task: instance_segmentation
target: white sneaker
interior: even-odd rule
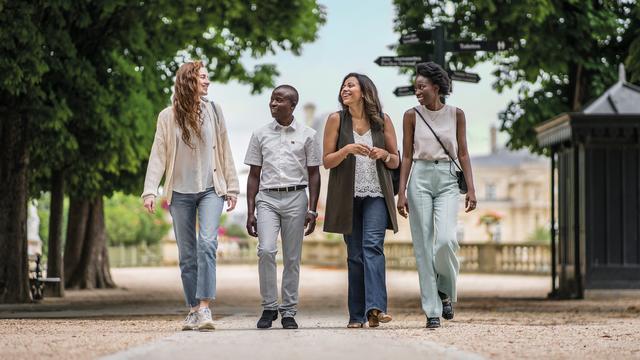
[[[198,328],[199,320],[199,312],[195,311],[191,311],[187,316],[183,322],[182,329],[183,331],[190,330],[194,330]]]
[[[212,318],[212,316],[211,312],[209,308],[202,308],[198,310],[199,323],[197,328],[202,331],[202,330],[206,331],[207,330],[214,330],[215,328]]]

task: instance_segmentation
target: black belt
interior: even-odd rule
[[[308,186],[306,185],[296,185],[294,186],[278,188],[264,189],[267,191],[287,192],[294,191],[302,190],[306,188]]]

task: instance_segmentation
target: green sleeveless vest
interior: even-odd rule
[[[349,154],[340,164],[330,170],[325,211],[324,232],[350,234],[352,233],[353,206],[355,175],[355,164],[356,160],[354,154]],[[388,224],[387,229],[397,232],[398,226],[390,170],[386,168],[382,160],[377,160],[376,165],[378,176],[386,204],[388,215]],[[340,125],[336,150],[354,142],[352,118],[348,111],[344,110],[340,112]],[[380,148],[385,148],[384,134],[383,130],[377,130],[371,129],[373,146]]]

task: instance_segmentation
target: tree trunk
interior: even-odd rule
[[[29,276],[27,246],[27,201],[28,135],[27,131],[28,123],[27,118],[6,118],[0,119],[0,243],[0,303],[15,303],[32,301],[29,289]]]
[[[91,199],[72,197],[70,201],[67,235],[65,247],[64,262],[65,287],[79,289],[109,288],[116,287],[111,277],[107,249],[103,202],[102,197]]]
[[[62,229],[64,206],[63,208],[64,198],[64,178],[62,170],[57,170],[52,173],[51,194],[51,199],[49,225],[48,254],[47,277],[57,277],[64,279],[63,273],[62,252]],[[55,296],[60,297],[64,296],[64,283],[62,282],[53,287],[51,296]]]

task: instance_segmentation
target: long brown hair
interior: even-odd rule
[[[363,103],[364,101],[363,107],[366,119],[369,121],[371,127],[375,130],[380,130],[384,129],[384,119],[382,113],[382,107],[378,95],[377,88],[371,79],[365,75],[357,73],[349,73],[344,78],[341,84],[340,90],[338,95],[338,99],[343,109],[344,110],[348,111],[348,107],[344,104],[340,95],[345,82],[348,78],[353,77],[358,81],[362,93]]]
[[[182,139],[188,147],[194,147],[191,142],[192,134],[195,134],[197,138],[202,139],[200,120],[201,116],[200,99],[200,93],[198,83],[199,70],[204,67],[202,61],[186,62],[178,69],[174,88],[173,107],[174,117],[182,133]]]

